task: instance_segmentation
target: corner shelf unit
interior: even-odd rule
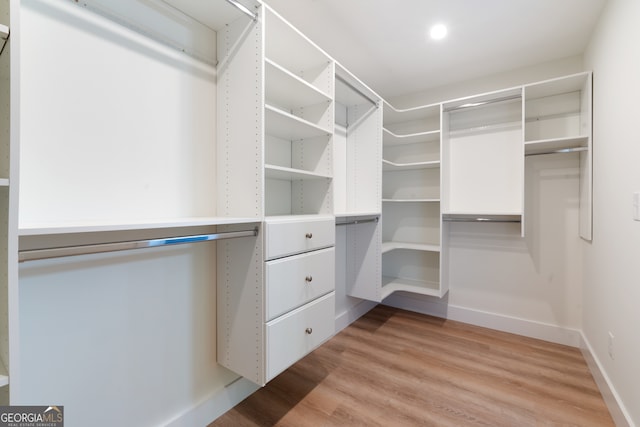
[[[441,192],[441,109],[440,104],[426,105],[401,111],[386,103],[384,109],[383,154],[382,244],[381,248],[382,278],[380,298],[384,299],[394,292],[402,291],[440,297],[447,293],[446,281],[442,280],[441,257],[442,231],[440,202]]]

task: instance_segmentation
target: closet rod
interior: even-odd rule
[[[377,106],[378,106],[378,101],[377,101],[373,99],[358,88],[353,85],[340,76],[336,74],[335,78],[340,81],[351,89],[353,90],[368,100],[373,104]]]
[[[240,3],[236,0],[225,0],[229,3],[238,9],[243,13],[249,17],[254,21],[258,20],[257,19],[257,14],[254,13],[249,9],[247,7]]]
[[[211,234],[193,235],[176,237],[107,243],[47,248],[43,249],[23,250],[19,251],[19,262],[39,260],[72,256],[90,254],[112,252],[127,250],[175,245],[227,239],[254,236],[258,236],[258,227],[251,230],[215,233]]]
[[[566,153],[579,152],[588,151],[588,147],[578,147],[574,148],[569,148],[553,150],[541,152],[531,153],[525,154],[525,156],[533,156],[549,154],[562,153]]]
[[[378,222],[379,220],[379,218],[377,216],[376,218],[361,220],[355,220],[348,222],[346,222],[336,223],[336,226],[350,225],[355,224],[361,224],[365,223]]]
[[[456,106],[444,108],[443,111],[445,112],[449,112],[462,109],[480,106],[496,103],[508,101],[522,98],[521,93],[516,95],[512,95],[498,98],[494,98],[489,100],[477,102],[471,102]]]
[[[522,221],[519,219],[504,219],[494,218],[480,217],[460,218],[444,217],[442,221],[449,222],[471,222],[494,223],[519,223]]]

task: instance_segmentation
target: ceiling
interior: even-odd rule
[[[392,97],[554,60],[582,54],[606,0],[263,0],[270,6],[379,94],[387,99]],[[446,39],[439,41],[430,40],[427,35],[429,27],[438,22],[445,23],[450,31]]]

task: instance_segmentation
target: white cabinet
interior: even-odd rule
[[[218,346],[218,363],[262,386],[334,334],[335,330],[335,254],[333,246],[335,241],[334,217],[328,216],[271,217],[264,222],[263,233],[254,239],[225,240],[218,243]],[[226,226],[223,231],[234,231],[238,226]]]

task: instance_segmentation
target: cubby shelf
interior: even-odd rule
[[[0,187],[8,187],[9,185],[9,179],[5,178],[0,178]]]
[[[423,244],[404,242],[388,241],[390,242],[383,242],[381,251],[383,254],[391,251],[400,249],[421,251],[430,252],[440,252],[440,246],[431,244]]]
[[[272,165],[265,165],[265,172],[266,178],[270,179],[289,180],[300,180],[323,179],[329,179],[332,177],[329,175],[323,174],[297,169],[278,166]]]
[[[386,160],[383,159],[383,171],[402,171],[406,170],[427,169],[436,168],[440,167],[440,160],[423,162],[403,163],[397,163]]]
[[[301,78],[295,75],[270,59],[265,59],[266,97],[268,101],[283,108],[292,109],[298,108],[303,106],[319,104],[324,102],[329,103],[332,98]]]
[[[0,25],[0,38],[6,40],[9,34],[9,27],[5,25],[1,24]]]
[[[587,148],[589,136],[571,136],[569,137],[547,139],[532,141],[525,141],[525,154],[533,154],[557,150],[579,148]]]
[[[436,282],[421,281],[403,278],[384,276],[382,276],[382,298],[385,298],[394,292],[403,291],[426,295],[433,296],[441,296],[440,284]]]
[[[271,105],[265,105],[265,117],[267,134],[283,139],[292,141],[331,135],[331,130],[324,128]]]
[[[437,141],[440,136],[440,131],[436,130],[421,132],[412,133],[406,134],[398,134],[391,131],[389,129],[383,128],[383,140],[385,145],[394,145],[409,144],[421,142]]]

